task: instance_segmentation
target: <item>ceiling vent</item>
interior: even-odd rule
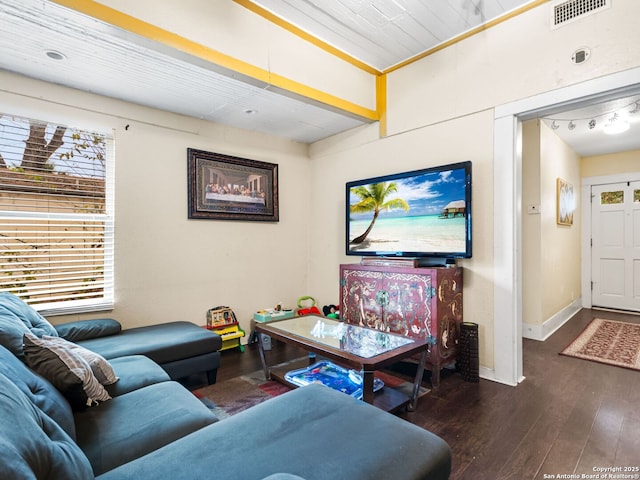
[[[593,14],[610,7],[611,0],[569,0],[565,1],[557,2],[553,5],[552,14],[552,28],[558,28],[566,24]]]

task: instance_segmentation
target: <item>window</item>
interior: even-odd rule
[[[49,314],[57,314],[108,309],[113,307],[114,177],[113,138],[109,135],[0,113],[0,291],[8,291],[17,295],[40,311]]]
[[[620,190],[621,191],[601,192],[601,204],[604,205],[616,204],[620,204],[624,203],[624,191]]]

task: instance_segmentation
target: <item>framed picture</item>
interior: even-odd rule
[[[558,177],[557,182],[557,224],[570,226],[573,225],[574,203],[574,193],[572,184],[569,183]]]
[[[194,219],[261,221],[279,222],[278,191],[278,165],[189,148],[187,152],[188,162],[188,202],[189,206],[188,217]]]

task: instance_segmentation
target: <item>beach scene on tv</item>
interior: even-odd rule
[[[401,252],[432,253],[453,253],[465,252],[466,244],[465,240],[466,234],[465,169],[460,169],[432,172],[379,183],[368,183],[352,186],[349,190],[349,220],[348,224],[349,252],[361,254],[374,253],[379,254]]]

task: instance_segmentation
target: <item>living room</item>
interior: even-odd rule
[[[115,139],[115,302],[112,310],[98,315],[116,317],[127,328],[182,319],[202,325],[207,309],[219,304],[232,306],[246,332],[254,311],[280,303],[291,308],[301,295],[313,295],[321,305],[338,303],[340,264],[355,261],[344,255],[344,183],[349,180],[467,160],[473,161],[473,258],[458,261],[464,269],[464,319],[480,325],[480,362],[484,378],[516,386],[522,379],[522,323],[539,326],[554,316],[571,317],[571,306],[581,299],[581,267],[577,265],[581,239],[579,210],[563,251],[571,253],[572,268],[538,272],[538,285],[555,284],[553,303],[543,305],[535,293],[520,293],[529,273],[520,263],[525,260],[516,240],[521,224],[526,221],[518,199],[525,193],[519,185],[521,164],[515,149],[519,114],[639,85],[640,81],[640,44],[635,20],[640,13],[640,4],[632,0],[618,0],[608,9],[555,30],[549,29],[549,2],[538,2],[534,8],[386,75],[386,106],[384,122],[368,124],[310,144],[240,129],[109,98],[13,73],[10,65],[2,64],[0,97],[3,113],[111,132]],[[143,3],[101,2],[152,24],[162,25],[189,38],[196,26],[211,47],[262,64],[270,58],[280,74],[376,110],[375,78],[328,58],[319,49],[300,46],[303,40],[286,37],[296,48],[288,50],[273,37],[268,49],[257,49],[261,39],[250,34],[258,26],[272,34],[265,21],[237,4],[217,5],[225,14],[205,19],[182,5],[170,13]],[[190,220],[187,216],[187,147],[278,164],[280,217],[278,223]],[[580,66],[570,62],[572,52],[589,45],[592,56]],[[585,158],[570,166],[572,184],[579,187]],[[48,317],[55,323],[97,316],[96,312]],[[638,172],[637,160],[623,162],[627,173]],[[597,176],[621,172],[599,170]]]
[[[338,303],[338,264],[351,261],[343,255],[343,184],[348,180],[466,160],[473,161],[474,258],[458,262],[464,267],[465,311],[471,313],[481,332],[480,359],[486,377],[514,385],[521,378],[517,344],[503,337],[517,337],[517,322],[522,322],[517,306],[517,289],[523,272],[517,271],[511,234],[517,224],[515,166],[499,152],[509,144],[500,140],[499,112],[529,99],[528,111],[637,83],[634,44],[625,40],[635,35],[631,22],[636,4],[628,1],[550,32],[547,2],[430,56],[387,74],[386,136],[381,138],[377,122],[308,145],[159,111],[23,77],[4,70],[2,99],[6,113],[113,131],[116,138],[115,305],[112,314],[129,326],[181,318],[201,323],[207,309],[220,304],[233,306],[246,329],[253,311],[279,303],[291,305],[300,295],[313,294],[322,305]],[[195,221],[186,219],[187,181],[185,167],[186,148],[195,148],[279,164],[280,222],[274,223]],[[312,80],[333,87],[336,73],[352,80],[338,86],[355,101],[363,95],[352,93],[355,75],[344,67]],[[577,46],[592,45],[593,57],[583,65],[574,65],[568,58]],[[550,317],[575,301],[579,294],[574,288],[559,288],[566,293]],[[237,5],[225,6],[234,16],[256,22],[255,16]],[[600,31],[616,31],[606,42],[597,36]],[[375,107],[372,88],[367,104]],[[558,286],[570,281],[554,276]],[[162,12],[145,12],[150,19]],[[224,23],[223,15],[212,20]]]

